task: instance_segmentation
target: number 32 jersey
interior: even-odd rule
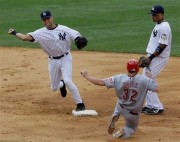
[[[141,111],[142,107],[143,107],[144,101],[146,97],[147,91],[154,91],[157,87],[157,83],[151,79],[145,76],[141,75],[137,75],[133,77],[130,77],[126,74],[119,74],[105,79],[104,81],[106,86],[109,88],[115,88],[116,94],[119,99],[119,104],[123,107],[127,109],[134,111],[132,112],[137,112]]]

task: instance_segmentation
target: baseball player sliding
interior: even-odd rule
[[[151,34],[149,42],[146,50],[147,54],[147,57],[140,59],[140,67],[145,67],[143,70],[143,74],[155,80],[156,78],[163,69],[164,69],[168,62],[170,54],[171,49],[171,45],[172,35],[170,26],[168,22],[164,20],[164,8],[160,5],[156,5],[154,6],[153,6],[150,13],[149,13],[150,15],[151,13],[153,22],[156,22],[156,24]],[[164,112],[164,108],[158,97],[157,93],[155,92],[148,91],[147,94],[146,104],[144,108],[142,109],[142,113],[149,114],[153,114],[151,115],[157,114],[161,114]]]
[[[23,34],[19,32],[18,32],[14,29],[9,29],[8,33],[15,36],[24,41],[28,41],[35,42],[39,43],[39,44],[44,52],[49,56],[48,61],[48,67],[51,86],[52,91],[56,91],[60,89],[60,90],[62,97],[65,97],[67,93],[66,88],[67,87],[72,94],[75,102],[77,104],[76,111],[80,111],[85,110],[85,106],[82,100],[77,87],[76,86],[72,81],[72,57],[70,53],[70,49],[72,41],[75,41],[75,45],[76,44],[78,49],[81,49],[87,45],[87,40],[86,38],[81,36],[81,34],[77,31],[65,26],[53,23],[53,17],[50,11],[43,11],[40,15],[43,23],[45,27],[39,29],[33,32],[27,33],[29,34]]]
[[[118,100],[116,106],[110,120],[108,128],[108,132],[112,137],[117,138],[127,139],[128,138],[134,133],[138,125],[141,113],[141,110],[143,106],[147,91],[158,91],[158,87],[155,81],[143,75],[138,75],[139,67],[138,61],[134,59],[132,59],[127,62],[127,74],[121,74],[110,77],[109,78],[101,79],[90,76],[86,70],[85,70],[81,72],[82,76],[92,83],[96,85],[102,86],[106,86],[108,88],[115,88],[116,96],[117,94]],[[121,114],[124,117],[125,121],[125,125],[123,129],[115,131],[115,124],[118,120]]]

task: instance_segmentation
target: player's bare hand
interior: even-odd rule
[[[8,33],[11,35],[12,35],[15,30],[16,29],[9,29]]]
[[[88,76],[88,72],[86,70],[82,70],[84,71],[81,71],[82,76],[84,77]]]

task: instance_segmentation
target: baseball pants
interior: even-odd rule
[[[72,81],[72,57],[70,53],[69,54],[65,54],[63,58],[59,59],[50,59],[49,57],[48,64],[49,75],[50,79],[51,89],[53,92],[58,91],[62,86],[63,88],[63,84],[61,80],[63,79],[65,84],[69,90],[72,94],[73,100],[74,100],[76,104],[81,103],[82,103],[82,100],[77,87],[76,86]]]
[[[117,101],[114,111],[113,115],[117,115],[118,116],[122,115],[124,117],[125,121],[125,125],[123,129],[124,129],[125,133],[122,137],[122,139],[126,139],[130,137],[135,131],[137,128],[139,123],[140,115],[142,113],[139,113],[136,115],[130,113],[130,110],[126,109],[127,108],[122,108],[122,107],[119,103],[118,101]]]
[[[153,59],[149,67],[148,68],[144,68],[143,71],[143,75],[147,75],[149,73],[151,74],[151,78],[154,80],[156,80],[156,79],[160,72],[164,69],[168,62],[169,58],[157,57]],[[156,92],[149,91],[147,92],[146,103],[146,107],[151,108],[159,109],[163,109],[163,106],[158,97],[158,96]]]

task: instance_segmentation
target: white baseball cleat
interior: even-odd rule
[[[112,115],[109,121],[108,130],[108,132],[110,135],[113,134],[113,133],[115,129],[115,124],[119,118],[117,115]]]
[[[112,136],[115,138],[118,138],[124,135],[125,133],[124,129],[119,129],[121,130],[116,130],[118,131],[114,132]]]

